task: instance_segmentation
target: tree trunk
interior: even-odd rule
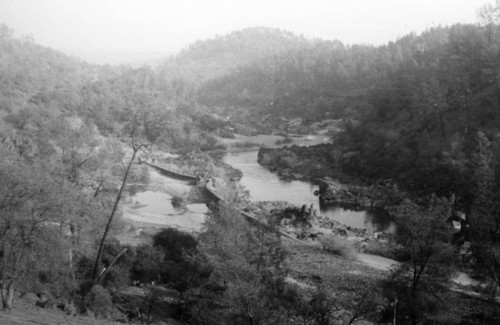
[[[133,150],[133,154],[126,169],[124,177],[120,188],[118,193],[111,213],[104,231],[104,233],[100,243],[97,256],[94,264],[93,273],[93,281],[97,284],[100,272],[99,271],[102,256],[103,248],[115,214],[125,186],[126,184],[129,172],[137,153],[144,145],[134,146],[136,145],[132,144]]]
[[[11,281],[4,282],[2,283],[1,292],[2,306],[3,310],[9,310],[12,308],[14,292],[15,284],[14,286],[14,281],[10,280]]]

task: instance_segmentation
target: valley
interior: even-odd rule
[[[246,324],[498,324],[499,273],[500,114],[500,24],[488,23],[432,27],[419,34],[412,33],[380,46],[343,44],[339,41],[311,39],[275,28],[260,27],[248,28],[188,45],[183,50],[151,66],[97,65],[88,63],[16,36],[5,24],[0,26],[0,323],[4,324]]]

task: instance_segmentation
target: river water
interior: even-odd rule
[[[308,182],[300,181],[286,181],[282,180],[274,173],[261,166],[257,162],[257,157],[258,151],[248,151],[246,152],[229,152],[224,156],[223,161],[242,171],[243,176],[240,182],[250,193],[252,200],[257,201],[286,201],[298,206],[306,205],[308,206],[312,205],[322,216],[326,216],[341,223],[352,227],[363,228],[373,231],[380,231],[388,233],[394,232],[394,225],[391,219],[386,214],[381,211],[369,211],[361,210],[357,211],[335,207],[320,208],[318,197],[313,194],[314,190],[318,189],[318,186]]]
[[[283,137],[269,135],[250,137],[239,136],[235,139],[224,139],[224,143],[228,146],[228,151],[222,160],[243,172],[241,183],[250,193],[252,200],[257,201],[286,201],[298,206],[307,205],[308,207],[312,205],[321,214],[346,225],[357,228],[363,228],[373,231],[394,232],[394,225],[390,218],[382,212],[368,211],[361,210],[357,211],[334,207],[320,208],[318,198],[312,193],[319,187],[311,183],[302,181],[283,181],[276,174],[271,172],[257,163],[257,146],[278,147],[274,142]],[[125,217],[138,221],[177,227],[182,230],[199,231],[204,220],[207,209],[205,205],[188,205],[186,210],[180,211],[174,208],[171,202],[172,196],[186,197],[190,188],[189,184],[163,176],[153,170],[150,170],[150,183],[147,191],[135,195],[125,207],[124,212]],[[329,141],[327,136],[302,136],[293,138],[293,144],[302,145],[312,145]],[[240,143],[254,144],[253,150],[238,153]]]

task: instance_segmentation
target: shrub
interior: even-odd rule
[[[354,258],[354,247],[352,243],[346,240],[337,237],[332,235],[328,236],[325,236],[319,239],[323,249],[324,250],[331,253],[337,255],[347,258]]]
[[[143,283],[148,283],[154,281],[158,281],[160,278],[161,270],[162,266],[163,256],[162,252],[158,249],[148,245],[142,245],[137,247],[136,252],[136,257],[131,270],[133,280],[142,282]]]
[[[92,259],[84,255],[77,252],[76,252],[74,257],[75,263],[75,276],[77,281],[79,282],[83,282],[86,280],[90,280],[92,277],[94,262]]]
[[[122,254],[109,270],[105,277],[102,281],[102,285],[108,289],[124,287],[130,284],[130,271],[135,258],[135,253],[133,248],[131,247],[121,245],[119,241],[112,237],[105,246],[103,250],[102,261],[103,267],[109,268],[110,264],[120,253],[125,248],[127,248],[126,252]]]
[[[111,315],[113,306],[112,301],[111,295],[106,289],[99,285],[94,285],[85,297],[84,301],[87,308],[94,313],[95,318],[109,318]]]
[[[191,287],[195,287],[199,285],[209,277],[212,269],[204,255],[198,252],[197,248],[198,244],[197,240],[191,235],[173,228],[169,228],[161,231],[154,236],[153,243],[154,247],[162,251],[163,255],[163,260],[161,264],[161,270],[160,274],[162,282],[179,291],[184,291]]]
[[[153,247],[161,248],[164,252],[165,256],[165,260],[171,260],[175,262],[180,262],[184,261],[184,253],[191,254],[195,252],[197,248],[198,244],[197,240],[191,235],[173,228],[169,228],[161,231],[154,236],[153,243]]]

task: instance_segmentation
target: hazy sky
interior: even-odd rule
[[[347,44],[362,43],[380,45],[414,31],[419,32],[438,25],[449,25],[456,22],[475,23],[477,7],[492,1],[484,0],[252,0],[245,1],[239,0],[0,0],[0,23],[4,23],[15,30],[17,35],[33,34],[36,42],[93,61],[103,61],[105,56],[118,53],[123,56],[142,53],[150,55],[176,52],[184,46],[198,39],[205,39],[247,27],[264,26],[280,28],[310,37],[326,39],[337,39]]]

